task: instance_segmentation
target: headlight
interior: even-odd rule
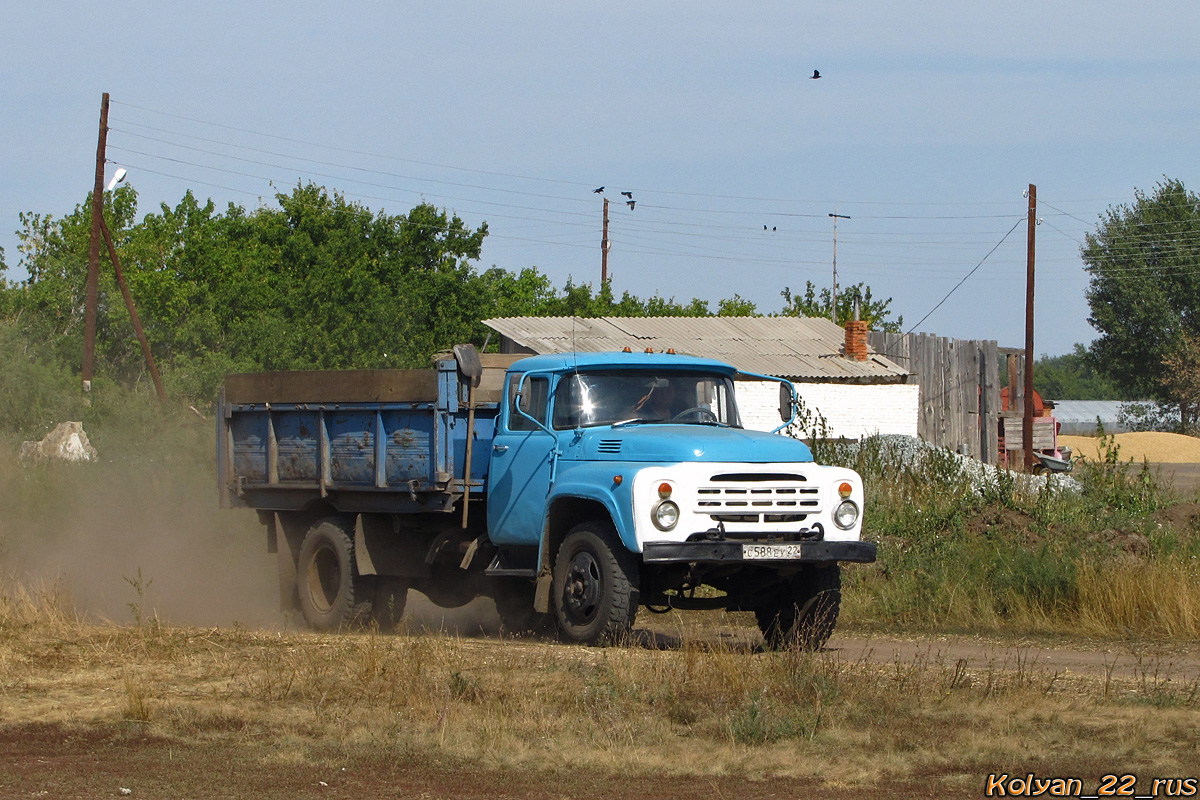
[[[656,505],[652,511],[652,521],[657,528],[664,531],[668,531],[674,528],[678,522],[679,518],[679,508],[673,501],[665,500]]]
[[[845,500],[836,507],[834,514],[834,521],[837,526],[844,530],[848,530],[852,528],[857,521],[859,516],[859,510],[856,504],[850,500]]]

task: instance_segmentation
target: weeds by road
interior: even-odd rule
[[[1028,654],[980,661],[929,648],[889,662],[844,650],[812,654],[761,651],[747,638],[724,643],[684,619],[671,638],[644,633],[620,647],[588,649],[541,641],[471,639],[428,633],[330,635],[167,626],[152,618],[125,627],[76,621],[52,590],[36,593],[19,589],[0,598],[0,729],[53,725],[63,736],[106,736],[174,743],[182,750],[233,744],[250,762],[335,768],[346,763],[471,764],[475,769],[506,771],[572,770],[578,773],[800,780],[828,787],[875,786],[937,774],[941,787],[962,789],[994,770],[1046,764],[1099,776],[1100,765],[1131,758],[1164,774],[1194,766],[1200,727],[1198,682],[1156,660],[1139,673],[1081,672],[1044,666]]]

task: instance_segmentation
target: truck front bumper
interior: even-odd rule
[[[643,547],[643,562],[659,564],[668,563],[722,563],[743,562],[760,564],[853,562],[870,563],[876,560],[877,545],[873,542],[851,541],[824,541],[781,543],[756,543],[726,540],[721,541],[667,542],[646,542]]]

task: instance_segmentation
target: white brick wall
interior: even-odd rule
[[[824,383],[795,383],[797,391],[807,406],[819,412],[826,419],[832,437],[856,439],[875,434],[898,434],[917,436],[919,409],[919,386],[915,384],[855,385]],[[767,431],[779,426],[779,384],[765,381],[739,381],[737,385],[738,403],[743,425],[750,429]]]

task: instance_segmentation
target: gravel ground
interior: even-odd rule
[[[852,443],[846,445],[852,460],[858,447],[878,445],[885,461],[909,469],[919,469],[927,465],[927,459],[934,457],[948,457],[957,466],[960,475],[969,480],[974,491],[981,494],[987,486],[996,484],[1002,475],[1012,478],[1016,491],[1038,493],[1048,484],[1056,491],[1080,492],[1082,487],[1079,482],[1065,474],[1031,475],[1002,469],[930,444],[918,438],[899,435],[880,435],[864,440],[864,444]]]

